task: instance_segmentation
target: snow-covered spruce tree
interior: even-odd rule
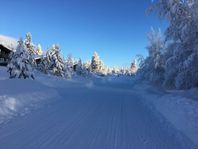
[[[100,59],[99,55],[95,52],[94,53],[92,57],[91,64],[91,68],[92,72],[96,73],[100,73],[103,67],[103,63]]]
[[[32,42],[32,37],[31,33],[28,32],[26,35],[26,37],[24,41],[25,46],[28,50],[29,54],[33,55],[36,54],[35,47],[33,43]]]
[[[32,67],[36,67],[36,63],[35,58],[37,54],[36,51],[36,47],[32,42],[32,36],[30,32],[29,31],[26,35],[24,42],[25,48],[26,48],[28,53],[29,53],[29,60],[32,66]]]
[[[29,53],[25,47],[24,43],[22,39],[21,38],[18,42],[18,45],[15,52],[11,53],[9,62],[7,68],[8,66],[8,71],[10,75],[10,78],[14,78],[19,77],[17,78],[22,78],[27,79],[25,78],[30,78],[34,79],[34,76],[32,70],[31,64],[29,59],[30,57]]]
[[[117,71],[118,75],[128,75],[129,75],[129,69],[127,68],[121,67],[119,68],[118,69],[118,73]],[[128,73],[128,74],[127,74],[127,73]]]
[[[152,28],[151,32],[148,33],[148,39],[150,44],[147,48],[149,55],[144,62],[140,69],[141,72],[140,73],[144,78],[154,83],[158,84],[162,84],[162,83],[164,79],[164,61],[163,57],[162,52],[164,48],[164,42],[162,38],[161,33],[160,31],[154,31]]]
[[[77,64],[76,67],[76,73],[79,75],[84,75],[85,74],[83,66],[82,61],[83,60],[79,59]]]
[[[74,65],[78,64],[77,63],[74,59],[71,54],[67,56],[69,57],[66,58],[65,65],[65,70],[67,78],[71,78],[74,73]]]
[[[88,75],[91,71],[91,61],[88,61],[84,63],[83,66],[87,73]]]
[[[54,75],[64,77],[65,75],[65,66],[63,58],[62,58],[60,53],[60,49],[58,45],[54,44],[47,52],[46,54],[46,58],[44,59],[45,65],[45,66],[50,73]]]
[[[104,76],[108,75],[108,67],[105,65],[104,64],[102,61],[102,67],[101,74]]]
[[[71,79],[73,74],[73,71],[70,66],[69,68],[68,65],[65,65],[65,69],[64,72],[65,78],[70,79]]]
[[[38,70],[46,74],[50,73],[49,72],[50,62],[49,57],[47,57],[47,52],[46,55],[41,56],[41,58],[40,62],[37,67]]]
[[[112,75],[112,68],[108,67],[107,68],[107,75]]]
[[[112,75],[119,75],[120,69],[116,67],[113,67],[112,70]]]

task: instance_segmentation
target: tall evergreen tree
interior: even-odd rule
[[[30,32],[29,31],[26,35],[26,37],[24,41],[25,46],[28,50],[29,54],[33,55],[36,54],[35,51],[35,47],[32,42],[32,36]]]
[[[91,64],[91,70],[94,72],[101,72],[103,65],[102,61],[101,61],[99,56],[95,51],[92,57]]]
[[[34,79],[34,76],[32,70],[33,72],[32,67],[30,61],[30,57],[29,53],[25,47],[24,43],[22,39],[21,38],[18,42],[18,45],[15,52],[10,55],[10,60],[8,66],[8,71],[10,75],[10,78],[16,78],[16,77],[20,78],[24,78],[24,79],[32,77],[30,78]]]
[[[46,55],[45,62],[47,66],[46,66],[50,73],[51,73],[57,76],[60,76],[64,77],[65,73],[65,66],[64,61],[60,54],[60,49],[58,45],[54,44],[47,52]]]
[[[76,73],[79,75],[84,75],[84,70],[83,66],[82,61],[83,60],[79,59],[77,64],[76,67]]]
[[[32,41],[32,36],[30,32],[29,31],[26,35],[26,37],[24,41],[25,49],[26,47],[28,54],[29,52],[29,60],[33,68],[37,67],[36,66],[35,55],[37,55],[36,50],[36,48]]]

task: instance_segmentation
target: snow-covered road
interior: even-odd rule
[[[163,121],[152,111],[143,104],[142,103],[140,97],[137,92],[132,90],[120,89],[117,87],[113,88],[112,85],[108,88],[101,87],[91,87],[91,85],[87,87],[74,85],[70,87],[59,87],[55,88],[60,96],[44,106],[24,116],[15,118],[5,125],[0,126],[0,149],[190,149],[194,148],[191,141],[189,139],[173,128],[169,126],[168,122]]]

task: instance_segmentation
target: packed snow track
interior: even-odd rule
[[[92,87],[92,85],[83,86],[78,85],[68,86],[61,85],[58,87],[52,87],[58,92],[60,96],[54,99],[49,103],[42,107],[29,113],[24,116],[19,116],[14,118],[7,123],[0,126],[0,148],[3,149],[196,149],[192,142],[186,137],[168,124],[165,120],[160,119],[158,115],[143,104],[140,96],[138,96],[138,92],[132,89],[125,89],[128,87],[112,87],[115,85],[111,85],[104,87],[98,84],[98,87]]]

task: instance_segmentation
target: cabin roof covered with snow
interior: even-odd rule
[[[16,49],[17,45],[18,44],[16,39],[2,35],[0,35],[0,45],[1,45],[12,51],[14,51]]]

